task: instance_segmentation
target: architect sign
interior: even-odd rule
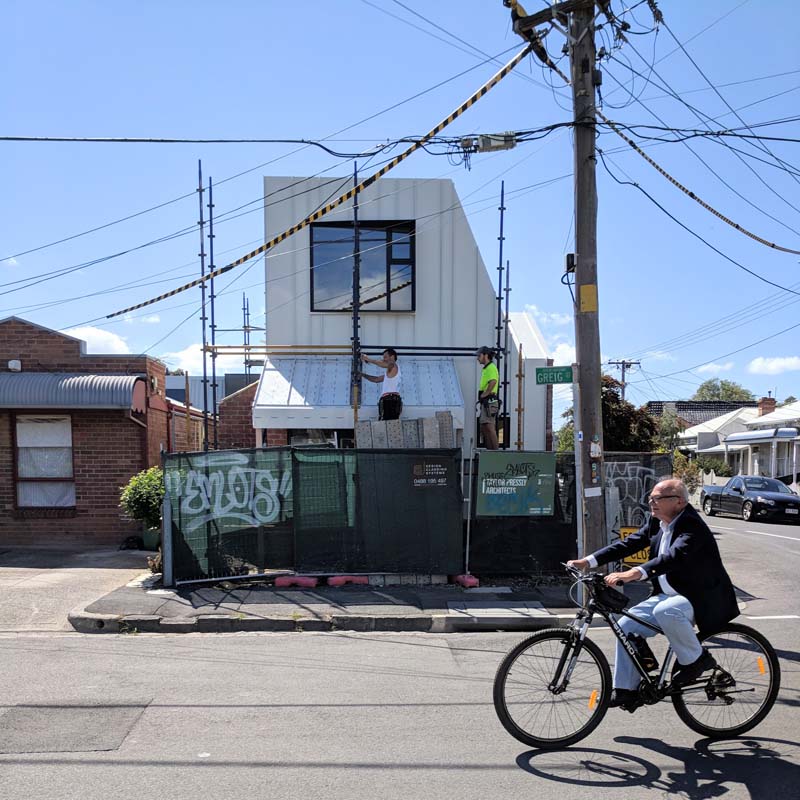
[[[551,367],[536,367],[536,385],[573,383],[573,370],[572,366],[553,366]]]
[[[556,454],[497,451],[481,451],[479,461],[476,512],[478,516],[552,516],[554,512]]]

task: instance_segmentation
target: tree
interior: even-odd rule
[[[702,485],[702,473],[697,461],[688,459],[686,455],[675,449],[673,456],[673,476],[678,479],[682,480],[689,492],[693,492]]]
[[[602,375],[601,403],[604,449],[610,452],[650,452],[657,448],[658,423],[644,408],[637,408],[630,403],[621,399],[621,390],[622,384],[610,376]],[[569,451],[573,449],[573,409],[569,408],[562,416],[569,420],[556,434],[558,451]]]
[[[792,403],[796,403],[797,402],[797,398],[791,395],[790,395],[785,398],[783,402],[779,404],[781,406],[785,406]]]
[[[746,402],[755,400],[754,394],[737,383],[732,381],[716,379],[710,379],[701,384],[695,393],[690,399],[696,401],[713,401]]]
[[[561,427],[556,433],[556,452],[571,452],[574,448],[574,424],[570,421]]]
[[[675,412],[668,410],[658,419],[658,437],[659,449],[664,452],[670,452],[675,448],[677,441],[677,436],[684,428],[679,418]]]

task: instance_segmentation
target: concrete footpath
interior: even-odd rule
[[[551,586],[516,591],[500,586],[464,590],[458,586],[381,586],[350,585],[309,589],[281,588],[268,584],[225,582],[214,585],[181,587],[175,590],[158,588],[158,576],[144,576],[69,614],[69,621],[77,631],[89,633],[152,632],[321,631],[343,630],[364,631],[410,631],[438,633],[477,630],[532,630],[566,624],[576,611],[569,601],[566,586]]]

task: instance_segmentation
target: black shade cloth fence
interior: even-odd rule
[[[165,455],[164,466],[172,577],[177,582],[230,577],[278,569],[324,574],[365,572],[458,574],[463,565],[462,520],[463,499],[460,478],[461,450],[345,450],[287,447]]]

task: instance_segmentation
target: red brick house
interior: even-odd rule
[[[84,341],[15,317],[0,320],[0,544],[34,545],[83,542],[98,544],[119,544],[125,537],[139,532],[139,525],[123,519],[119,506],[119,490],[135,472],[160,463],[161,450],[197,449],[197,427],[200,421],[197,411],[165,400],[164,391],[166,367],[160,360],[141,355],[87,355]]]

